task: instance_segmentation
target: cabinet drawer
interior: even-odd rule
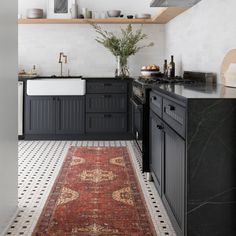
[[[150,107],[153,111],[154,112],[159,116],[162,117],[162,97],[157,94],[154,92],[150,92]]]
[[[186,121],[185,114],[185,108],[174,102],[167,99],[163,99],[163,120],[167,123],[178,133],[183,137],[185,137],[185,125]]]
[[[127,93],[127,83],[118,81],[116,82],[112,81],[90,82],[88,80],[86,87],[87,85],[87,93]]]
[[[107,114],[101,113],[96,114],[92,113],[92,114],[87,113],[86,118],[86,132],[89,133],[123,133],[127,132],[127,119],[126,114],[119,114],[109,113],[111,114],[105,113]]]
[[[88,94],[86,97],[86,111],[89,112],[127,112],[127,95],[125,94]]]

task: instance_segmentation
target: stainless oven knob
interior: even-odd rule
[[[136,139],[139,139],[139,134],[136,130]]]

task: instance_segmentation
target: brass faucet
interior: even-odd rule
[[[61,71],[60,75],[62,78],[63,74],[63,59],[64,57],[64,62],[66,65],[68,58],[63,52],[60,52],[59,58],[59,62],[61,65],[61,69],[60,73]]]

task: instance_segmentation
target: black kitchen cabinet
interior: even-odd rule
[[[86,129],[88,133],[123,133],[127,132],[127,119],[125,114],[114,113],[98,114],[91,113],[86,115]]]
[[[43,96],[45,97],[39,96],[31,96],[33,97],[26,96],[25,103],[25,134],[51,134],[55,133],[55,98],[53,97]]]
[[[93,78],[95,79],[91,79],[87,80],[86,90],[88,94],[96,94],[113,93],[117,94],[118,93],[122,93],[126,94],[128,86],[127,83],[130,80],[128,79],[123,80],[117,79],[111,79]]]
[[[158,86],[150,92],[150,157],[150,167],[155,184],[174,228],[177,236],[197,236],[195,235],[208,236],[222,235],[232,236],[236,235],[235,218],[236,220],[236,161],[235,157],[236,149],[236,94],[235,90],[223,87],[209,87],[209,85],[202,86],[198,85],[188,85]],[[230,90],[230,97],[227,97],[226,90]],[[231,97],[235,94],[235,98]]]
[[[90,139],[97,140],[125,140],[132,139],[132,135],[130,130],[131,124],[131,107],[128,101],[131,93],[131,79],[127,79],[123,80],[118,78],[86,78],[86,92],[85,96],[32,96],[24,95],[24,111],[25,115],[24,124],[24,136],[26,140],[46,140],[50,139],[67,140],[86,140]]]
[[[164,137],[163,142],[164,146],[163,165],[163,193],[162,198],[166,207],[167,206],[170,217],[172,217],[172,222],[174,221],[178,224],[175,228],[181,235],[184,231],[184,192],[185,170],[185,141],[174,131],[166,125],[164,125],[163,133]]]
[[[33,134],[38,135],[51,135],[61,134],[65,135],[70,134],[80,134],[84,133],[85,119],[85,104],[84,97],[82,96],[25,96],[25,134],[29,135]]]
[[[86,134],[101,134],[104,138],[108,134],[123,134],[125,135],[129,133],[129,121],[131,118],[129,103],[129,90],[130,80],[128,79],[123,80],[119,79],[91,79],[87,81],[86,92]]]
[[[77,96],[69,97],[65,96],[65,97],[61,96],[56,98],[56,133],[59,134],[80,134],[84,133],[85,129],[85,112],[84,97],[82,96]]]
[[[150,145],[150,170],[152,174],[152,176],[154,180],[155,185],[161,197],[162,193],[162,175],[163,153],[163,146],[164,148],[163,141],[163,124],[159,118],[152,112],[150,112],[150,139],[149,137]]]
[[[127,111],[127,94],[88,94],[86,97],[86,111],[89,112],[122,112],[126,113]]]
[[[154,183],[160,196],[175,227],[176,232],[180,235],[184,235],[184,203],[185,171],[185,140],[175,131],[168,125],[173,123],[175,128],[175,121],[180,119],[184,121],[185,115],[184,117],[185,109],[177,104],[170,109],[170,104],[174,105],[172,101],[168,102],[161,98],[158,94],[151,92],[150,95],[150,105],[151,109],[150,114],[150,152],[149,156],[150,168]],[[157,109],[157,99],[152,99],[159,97],[158,104],[162,104],[162,100],[164,100],[163,105]],[[179,110],[182,111],[181,115],[177,116]],[[163,112],[159,112],[159,110],[163,110]]]

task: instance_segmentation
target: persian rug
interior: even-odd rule
[[[63,164],[39,219],[33,233],[34,236],[76,236],[102,235],[123,236],[149,236],[156,235],[151,219],[147,210],[143,196],[139,185],[126,147],[72,147],[70,148]]]

